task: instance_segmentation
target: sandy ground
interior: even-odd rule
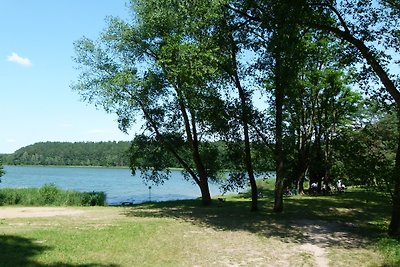
[[[25,207],[21,208],[9,207],[2,207],[0,210],[0,218],[17,218],[40,217],[63,216],[77,215],[83,213],[83,211],[78,209],[70,208],[48,207]]]
[[[234,238],[232,237],[226,241],[223,246],[217,242],[212,243],[213,245],[209,247],[211,254],[218,252],[218,262],[211,263],[212,266],[286,266],[306,266],[319,267],[346,266],[346,263],[330,262],[328,258],[329,249],[336,246],[343,247],[350,250],[362,246],[362,241],[353,237],[340,226],[336,223],[318,222],[319,221],[298,220],[290,222],[290,225],[303,234],[297,238],[297,242],[293,242],[275,237],[271,237],[267,246],[258,238],[246,233],[235,232]],[[51,207],[23,207],[19,208],[11,207],[0,207],[0,219],[13,218],[27,218],[61,216],[84,216],[87,211],[75,208]],[[293,255],[299,255],[299,253],[305,253],[312,257],[301,265],[296,265],[299,263],[297,259],[293,259]],[[208,229],[204,232],[211,231],[218,240],[223,240],[227,237],[225,232]],[[275,253],[271,253],[271,244],[273,244]],[[187,237],[192,239],[192,232]],[[237,256],[232,258],[232,254]],[[238,261],[239,258],[243,260]]]

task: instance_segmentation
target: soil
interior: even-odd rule
[[[0,210],[0,219],[5,218],[18,218],[41,217],[62,216],[66,216],[77,215],[83,213],[83,211],[78,209],[70,208],[48,207],[26,207],[20,208],[10,207],[2,207]]]
[[[214,239],[219,240],[219,242],[214,242],[209,246],[210,254],[216,254],[217,262],[209,262],[212,266],[304,266],[320,267],[339,266],[350,266],[344,261],[336,262],[329,258],[329,250],[334,247],[341,247],[340,251],[345,254],[346,250],[351,254],[352,249],[356,249],[365,245],[363,241],[348,232],[348,227],[338,223],[308,220],[294,220],[287,223],[289,227],[284,230],[288,236],[295,236],[295,240],[287,239],[284,235],[280,237],[268,237],[269,242],[267,246],[260,238],[256,238],[248,233],[239,231],[232,232],[230,237],[226,240],[226,233],[222,231],[215,231],[208,228],[204,230],[205,238],[209,238],[207,231],[212,231]],[[52,207],[0,207],[0,219],[13,218],[27,218],[59,216],[87,216],[87,210],[74,208]],[[293,258],[293,255],[304,255],[304,259]],[[192,233],[187,233],[187,238],[192,238]]]

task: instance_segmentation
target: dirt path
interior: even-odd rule
[[[41,217],[62,216],[66,216],[77,215],[83,213],[83,211],[78,209],[70,208],[48,207],[25,207],[21,208],[9,207],[2,207],[0,210],[0,219],[5,218],[18,218]]]
[[[300,249],[304,251],[308,252],[312,254],[316,263],[318,267],[329,267],[329,261],[326,254],[325,248],[320,247],[316,245],[314,245],[310,243],[305,243],[300,246]]]
[[[357,248],[366,244],[359,239],[352,236],[344,226],[337,223],[306,220],[301,220],[293,222],[293,226],[302,234],[299,238],[300,244],[300,249],[313,255],[315,262],[318,267],[330,267],[328,256],[327,249],[334,246],[340,246],[346,249]]]

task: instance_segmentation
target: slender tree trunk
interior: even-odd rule
[[[161,143],[164,147],[166,149],[175,157],[182,166],[190,175],[199,187],[201,192],[202,202],[203,205],[206,206],[210,205],[212,201],[210,193],[208,181],[207,176],[203,167],[203,171],[198,171],[199,177],[197,175],[189,165],[177,152],[171,144],[165,141],[156,124],[153,120],[143,104],[139,99],[138,101],[145,116],[150,123],[152,127],[155,132],[157,137]],[[194,153],[193,157],[197,159],[196,162],[201,161],[199,153]],[[194,147],[198,147],[197,143]],[[187,114],[185,112],[186,116],[187,118]],[[197,140],[197,134],[196,137]]]
[[[304,182],[306,173],[308,168],[308,164],[306,159],[302,158],[304,159],[299,159],[299,164],[297,172],[297,176],[296,183],[297,181],[296,187],[298,191],[298,194],[304,194]]]
[[[245,153],[245,164],[249,179],[251,190],[252,201],[251,204],[251,211],[258,211],[258,191],[252,163],[251,148],[250,142],[248,116],[247,98],[243,88],[240,83],[237,73],[235,73],[236,86],[238,90],[241,101],[242,113],[242,120],[244,137]]]
[[[248,125],[247,122],[244,126],[245,138],[245,156],[246,166],[249,178],[249,183],[250,181],[252,200],[251,207],[251,211],[257,211],[258,209],[258,191],[256,181],[254,174],[252,163],[251,152],[249,137],[248,130]]]
[[[297,156],[295,168],[294,178],[295,184],[297,191],[298,194],[304,194],[304,183],[305,177],[308,167],[309,162],[308,157],[309,157],[306,143],[305,139],[306,137],[299,131],[298,135],[299,137],[297,149]]]
[[[186,107],[185,103],[184,103],[182,94],[179,89],[180,88],[175,88],[178,96],[178,101],[180,108],[184,121],[185,128],[188,141],[192,154],[192,158],[195,164],[197,172],[198,172],[199,180],[197,183],[200,189],[202,196],[202,203],[205,207],[211,204],[211,197],[208,182],[207,172],[206,172],[200,155],[199,148],[195,118],[195,115],[192,111],[190,120]]]
[[[304,193],[304,182],[305,176],[304,174],[300,176],[297,181],[297,190],[298,194],[299,194],[303,195]]]
[[[283,212],[283,192],[284,172],[283,165],[284,167],[283,140],[283,106],[284,94],[283,89],[279,82],[277,82],[275,94],[276,120],[275,138],[276,138],[275,152],[276,166],[276,179],[274,195],[275,199],[274,202],[274,209],[273,207],[274,212]]]
[[[395,237],[400,238],[400,108],[398,108],[397,112],[398,122],[397,133],[398,145],[397,149],[395,165],[395,169],[393,173],[394,183],[394,188],[392,202],[392,210],[391,221],[389,227],[389,232],[388,230],[389,235]]]
[[[229,74],[237,89],[239,95],[241,107],[241,120],[243,128],[244,141],[245,151],[244,149],[245,159],[245,165],[249,180],[251,189],[251,194],[252,198],[251,205],[251,211],[258,211],[258,191],[256,181],[254,174],[253,164],[252,160],[251,151],[250,137],[249,132],[249,118],[250,112],[248,102],[248,96],[246,91],[241,84],[240,79],[238,72],[237,53],[238,50],[236,44],[232,35],[230,35],[231,58],[232,62],[232,68],[226,70],[228,74]]]
[[[207,173],[200,155],[199,144],[197,132],[196,121],[194,112],[191,112],[191,116],[192,130],[193,133],[192,138],[192,153],[196,168],[199,174],[200,186],[202,197],[202,204],[205,206],[211,205],[212,200],[211,197],[209,188],[208,177]]]

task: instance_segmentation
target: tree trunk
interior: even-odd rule
[[[300,194],[304,194],[304,182],[306,173],[308,169],[309,160],[308,159],[307,150],[306,152],[303,144],[303,148],[299,149],[297,163],[295,177],[297,193]]]
[[[202,196],[202,204],[206,206],[211,205],[211,198],[209,189],[207,173],[200,155],[198,138],[196,124],[195,113],[189,109],[189,112],[191,116],[190,119],[187,110],[187,108],[184,102],[182,93],[179,88],[175,87],[176,92],[178,96],[178,101],[184,122],[185,129],[189,145],[191,150],[192,158],[195,164],[197,173],[199,178],[197,183],[200,188]]]
[[[400,109],[399,107],[397,113],[398,121],[397,134],[398,144],[395,163],[395,169],[393,173],[394,177],[394,188],[392,202],[392,210],[391,221],[389,227],[389,232],[388,230],[389,235],[395,237],[400,238]]]
[[[201,191],[202,204],[203,206],[207,206],[211,205],[212,201],[210,192],[209,187],[208,180],[206,179],[201,179],[200,177],[200,182],[199,186]]]
[[[254,174],[252,159],[251,155],[250,136],[249,137],[248,109],[246,95],[239,81],[239,76],[235,72],[236,85],[238,89],[241,100],[242,112],[242,119],[244,136],[245,154],[245,164],[248,175],[251,188],[251,194],[252,198],[251,207],[251,211],[258,211],[258,191],[256,182]]]
[[[251,189],[251,194],[252,198],[251,205],[251,211],[258,211],[258,191],[256,181],[254,174],[252,158],[251,153],[251,148],[249,130],[249,121],[250,109],[248,103],[248,94],[243,86],[242,86],[238,72],[237,53],[238,50],[236,44],[232,35],[230,35],[231,55],[232,64],[232,68],[227,70],[238,91],[241,107],[241,120],[243,128],[244,141],[245,151],[244,149],[245,157],[245,165],[249,180]]]
[[[306,166],[302,166],[302,169],[298,172],[297,177],[297,182],[296,187],[298,195],[299,194],[304,194],[304,185],[305,175],[307,171],[307,167]]]
[[[395,186],[393,194],[392,205],[392,210],[391,219],[388,232],[389,235],[398,238],[400,238],[400,183],[400,179],[399,174],[394,174],[398,177],[395,177],[396,181],[395,182]],[[398,161],[397,158],[396,161]]]
[[[283,212],[283,191],[284,173],[283,164],[284,166],[283,151],[283,137],[282,139],[283,131],[283,105],[284,95],[283,88],[280,84],[280,82],[277,82],[275,94],[276,118],[276,124],[275,135],[276,141],[275,148],[276,170],[276,179],[274,195],[275,198],[274,203],[274,209],[273,207],[274,212]]]
[[[297,184],[296,188],[297,186],[297,193],[301,195],[305,194],[304,193],[304,181],[305,175],[302,175],[302,176],[298,178]]]

